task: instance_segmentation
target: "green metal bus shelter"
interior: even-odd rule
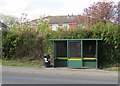
[[[98,45],[99,41],[103,39],[50,39],[51,42],[52,40],[53,47],[53,51],[54,63],[54,67],[62,67],[77,68],[89,67],[93,67],[98,68],[98,49],[99,51]]]

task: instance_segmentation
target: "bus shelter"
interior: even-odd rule
[[[98,44],[101,39],[50,39],[51,42],[52,40],[53,46],[53,51],[54,63],[54,67],[62,67],[77,68],[89,67],[93,67],[98,68],[98,53],[99,47],[98,49]]]

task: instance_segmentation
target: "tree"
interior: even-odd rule
[[[44,19],[39,19],[39,22],[38,27],[40,32],[47,32],[49,27],[49,23],[48,22],[43,20]]]
[[[78,23],[82,23],[86,28],[90,28],[90,27],[98,22],[102,22],[106,23],[106,21],[110,21],[113,16],[117,14],[112,12],[115,10],[116,6],[116,4],[115,6],[113,2],[107,2],[103,1],[105,2],[100,2],[94,3],[87,8],[85,8],[83,14],[80,16],[79,17],[77,21]]]
[[[0,18],[1,22],[5,23],[8,27],[11,27],[15,25],[16,23],[16,19],[18,18],[8,15],[6,15],[0,14]]]
[[[117,5],[115,7],[114,14],[116,15],[113,15],[112,20],[116,23],[120,25],[120,0]]]
[[[39,18],[31,21],[31,22],[35,27],[33,28],[36,28],[36,31],[45,32],[45,33],[50,30],[48,29],[49,27],[49,21],[48,23],[49,16],[47,17],[42,16]]]

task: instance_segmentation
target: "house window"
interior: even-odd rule
[[[56,31],[58,28],[58,24],[52,24],[52,30]]]
[[[62,26],[64,30],[68,30],[69,28],[69,24],[63,24]]]
[[[82,24],[78,24],[77,27],[81,29],[85,28]]]

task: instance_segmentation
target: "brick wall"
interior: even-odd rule
[[[76,28],[77,25],[73,23],[74,24],[69,24],[69,30],[77,29]]]
[[[52,25],[50,25],[48,29],[50,30],[48,31],[52,31]]]

